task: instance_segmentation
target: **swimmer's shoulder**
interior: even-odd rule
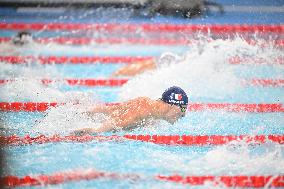
[[[133,99],[137,105],[138,104],[139,104],[143,106],[149,106],[155,101],[148,97],[138,97],[134,99]]]
[[[132,100],[135,100],[137,102],[148,102],[153,101],[148,97],[138,97]]]

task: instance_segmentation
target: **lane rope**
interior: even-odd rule
[[[263,103],[257,104],[253,103],[249,104],[235,103],[189,103],[187,109],[189,111],[220,111],[237,112],[260,113],[284,112],[284,108],[282,104],[280,103]],[[21,111],[34,112],[43,112],[48,110],[49,108],[64,105],[64,103],[48,102],[0,102],[0,111],[10,111],[17,112]],[[113,105],[118,104],[120,103],[108,103],[105,105]]]
[[[90,169],[88,170],[80,170],[64,172],[59,172],[52,175],[45,175],[31,176],[29,175],[21,177],[13,176],[12,175],[3,177],[0,178],[0,185],[7,187],[32,186],[39,186],[54,185],[72,182],[87,181],[100,179],[117,180],[121,180],[140,181],[152,179],[158,181],[168,181],[176,183],[185,184],[196,186],[201,185],[208,183],[212,184],[216,186],[221,185],[228,187],[236,187],[245,188],[249,187],[253,188],[272,187],[284,187],[284,175],[254,175],[246,176],[248,175],[226,176],[190,176],[172,175],[168,176],[164,175],[149,176],[145,176],[133,173],[129,174],[114,173],[110,172],[104,172]]]
[[[99,63],[103,64],[118,63],[129,63],[127,64],[135,63],[143,61],[155,61],[155,57],[151,56],[95,56],[37,56],[39,57],[33,56],[0,56],[0,62],[3,62],[13,64],[21,64],[32,63],[36,62],[42,64],[94,64]],[[240,64],[248,65],[251,64],[258,64],[260,65],[265,64],[269,64],[284,65],[284,56],[280,56],[272,59],[268,61],[268,60],[261,58],[243,58],[235,56],[228,59],[228,63],[237,65]]]
[[[223,185],[227,187],[233,187],[248,188],[246,187],[261,188],[266,186],[269,187],[283,187],[284,185],[284,177],[283,175],[275,176],[259,176],[261,175],[253,176],[243,176],[245,175],[239,176],[185,176],[175,175],[173,176],[158,176],[159,179],[173,182],[194,185],[203,185],[208,182],[213,182],[215,186],[216,185]]]
[[[66,84],[72,86],[80,86],[95,87],[99,86],[114,87],[120,87],[127,83],[129,79],[60,79],[56,80],[48,79],[41,79],[40,82],[45,85],[58,83],[56,84]],[[284,87],[284,79],[252,79],[248,80],[241,80],[241,83],[246,86],[250,86],[269,87]],[[0,84],[8,84],[15,81],[25,81],[25,79],[20,78],[22,79],[0,79]]]
[[[42,80],[38,80],[43,84],[49,85],[47,84],[61,83],[66,84],[72,86],[86,86],[91,87],[98,86],[117,87],[119,87],[126,83],[127,83],[128,79],[62,79],[58,80],[44,79],[40,79]],[[17,81],[24,81],[24,79],[19,79],[5,80],[1,80],[0,78],[0,84],[6,84],[10,82]]]
[[[69,45],[81,45],[102,44],[129,44],[154,45],[185,45],[194,44],[198,42],[187,38],[174,38],[176,39],[162,38],[149,39],[141,38],[85,38],[63,37],[55,37],[53,38],[39,38],[35,39],[34,38],[35,42],[45,44],[51,43],[55,43]],[[248,44],[252,45],[256,45],[257,44],[261,46],[274,45],[278,47],[284,47],[284,40],[279,39],[271,41],[267,41],[259,43],[258,41],[250,39],[245,40]],[[8,37],[0,37],[0,43],[2,43],[7,42],[12,40],[12,38]],[[212,40],[208,40],[208,42],[214,41]]]
[[[130,56],[70,56],[72,57],[66,56],[41,56],[37,57],[33,56],[0,56],[0,61],[2,62],[14,64],[20,64],[33,62],[37,61],[41,64],[68,64],[66,63],[73,64],[85,64],[106,63],[131,63],[143,61],[153,60],[154,57],[144,57],[136,56],[138,57]]]
[[[221,24],[203,25],[175,24],[158,24],[160,23],[150,24],[145,23],[139,24],[123,24],[115,23],[91,24],[69,23],[15,23],[0,23],[0,30],[53,30],[69,30],[73,31],[78,30],[90,30],[97,31],[118,32],[116,31],[125,32],[135,32],[139,31],[144,32],[203,32],[223,33],[244,33],[251,32],[280,33],[284,33],[284,25],[267,25],[257,24],[253,25],[241,24],[227,24],[219,25]]]
[[[255,86],[271,87],[284,87],[284,79],[253,79],[245,81],[245,84]]]
[[[249,135],[212,135],[126,135],[120,136],[116,135],[106,136],[94,136],[90,135],[78,136],[61,136],[57,135],[49,136],[41,135],[36,137],[32,137],[28,135],[22,137],[13,135],[11,136],[0,136],[0,144],[3,145],[16,145],[14,146],[22,145],[43,144],[47,143],[68,142],[78,142],[82,143],[96,141],[96,142],[113,141],[119,141],[119,142],[132,140],[136,141],[147,142],[163,145],[173,145],[196,146],[219,145],[227,144],[234,141],[237,142],[244,142],[250,144],[263,144],[269,142],[280,144],[284,144],[284,135],[257,135],[253,136]]]
[[[206,182],[212,182],[216,184],[223,184],[228,187],[263,187],[270,183],[270,187],[284,187],[284,176],[179,176],[181,175],[165,176],[159,175],[154,178],[159,180],[194,185],[202,185]],[[134,174],[124,176],[114,173],[110,173],[91,171],[87,173],[77,172],[60,173],[53,175],[41,175],[36,177],[26,176],[23,177],[9,176],[1,178],[1,183],[6,186],[28,186],[39,185],[58,184],[72,181],[89,180],[101,178],[108,178],[113,179],[122,178],[132,179],[139,178]],[[256,32],[254,31],[263,32],[276,32],[283,33],[283,26],[255,26],[251,27],[247,26],[223,27],[219,26],[203,27],[197,28],[181,27],[168,25],[164,27],[154,27],[155,25],[150,26],[144,25],[142,29],[149,32],[160,31],[166,32],[187,31],[202,31],[207,32],[211,29],[211,32]],[[91,29],[95,27],[87,26],[67,25],[61,26],[57,25],[44,26],[42,29],[53,30],[73,30],[73,28],[82,29]],[[162,136],[160,141],[174,141],[173,136]],[[109,31],[113,31],[117,30],[116,26],[112,26],[104,29]],[[29,29],[39,30],[40,26],[38,25],[32,25]],[[8,28],[18,30],[22,27],[18,25]],[[280,137],[281,144],[283,144],[283,136]],[[130,31],[135,30],[131,27],[127,27]],[[3,23],[0,24],[0,29],[3,29]],[[136,62],[134,61],[127,61],[123,63]],[[260,137],[259,141],[263,141],[263,137]],[[215,139],[217,141],[226,139]],[[123,26],[121,30],[126,29]],[[277,142],[279,139],[277,136],[276,138]],[[179,141],[183,141],[180,137]],[[118,63],[125,61],[118,61]],[[215,140],[210,138],[208,140]],[[85,64],[85,61],[81,62]],[[207,141],[204,138],[203,141]],[[283,112],[282,105],[281,108]]]
[[[194,42],[190,40],[185,38],[176,39],[154,38],[156,39],[135,38],[84,38],[60,37],[56,37],[54,38],[39,38],[35,39],[35,42],[41,43],[43,44],[54,43],[70,45],[81,45],[102,44],[134,44],[153,45],[186,45],[194,43]],[[275,44],[277,46],[284,46],[284,41],[279,40],[276,41],[271,44]],[[0,36],[0,43],[7,42],[11,40],[13,38],[1,38]]]
[[[266,65],[264,64],[270,65],[268,64],[283,65],[284,63],[284,56],[279,56],[275,58],[273,58],[269,60],[262,58],[254,58],[256,57],[251,58],[247,58],[236,56],[229,58],[229,60],[228,60],[230,64],[236,64],[236,65],[240,64],[247,65],[251,64]]]

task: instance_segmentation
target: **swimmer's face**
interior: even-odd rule
[[[187,106],[185,105],[180,106],[174,105],[168,105],[170,106],[169,109],[169,110],[166,116],[167,116],[167,120],[172,124],[174,123],[179,119],[185,116]]]

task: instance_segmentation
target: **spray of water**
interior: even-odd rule
[[[284,163],[283,156],[284,149],[281,145],[277,144],[268,143],[264,145],[250,144],[239,142],[231,142],[230,144],[222,146],[209,147],[209,149],[195,148],[190,148],[186,147],[182,150],[180,149],[178,153],[173,150],[161,147],[162,148],[156,148],[152,145],[153,149],[148,146],[139,148],[139,151],[147,157],[145,161],[139,161],[140,165],[135,165],[134,168],[145,167],[153,167],[158,169],[162,169],[166,172],[173,174],[196,175],[268,175],[283,174],[283,167]],[[136,164],[133,162],[128,162],[132,164]]]
[[[0,85],[0,99],[3,101],[23,101],[46,102],[79,102],[92,101],[93,94],[91,92],[69,91],[62,91],[60,86],[64,83],[60,79],[63,77],[61,73],[58,72],[55,66],[47,67],[41,65],[35,64],[21,66],[17,66],[3,63],[1,63],[0,77],[6,79],[13,79],[8,84]],[[43,84],[40,80],[44,78],[51,78],[54,80],[58,80],[60,81],[47,85]]]
[[[157,70],[143,74],[132,79],[124,86],[121,89],[119,96],[120,100],[125,100],[140,96],[147,96],[154,99],[159,98],[164,90],[172,85],[176,85],[184,88],[191,98],[207,97],[208,98],[221,99],[228,96],[233,96],[238,91],[243,88],[236,74],[236,69],[234,65],[228,65],[228,59],[233,56],[246,57],[260,57],[271,63],[273,58],[282,54],[282,50],[273,48],[250,45],[241,38],[231,40],[218,40],[208,43],[193,45],[185,55],[181,62],[161,67]],[[284,161],[283,160],[283,146],[272,144],[267,144],[259,147],[242,143],[233,143],[223,146],[215,147],[201,153],[192,149],[187,153],[183,153],[173,152],[164,148],[144,146],[138,150],[144,155],[138,165],[134,158],[127,161],[133,167],[137,166],[154,168],[158,170],[163,170],[168,173],[175,173],[187,175],[217,175],[228,174],[233,175],[246,174],[283,174]],[[8,85],[1,86],[1,100],[19,100],[70,102],[64,106],[49,109],[47,113],[43,117],[38,119],[32,127],[31,133],[51,135],[55,134],[66,135],[78,128],[97,127],[107,118],[101,114],[94,117],[90,117],[85,114],[86,107],[93,103],[92,98],[84,93],[79,93],[62,91],[58,86],[46,86],[37,80],[42,77],[51,78],[62,78],[62,74],[58,73],[55,67],[50,70],[46,71],[46,68],[36,66],[18,67],[2,64],[0,73],[3,78],[10,77],[18,79]],[[141,133],[160,134],[170,134],[184,132],[191,129],[194,130],[194,126],[187,123],[179,122],[174,126],[162,121],[153,127],[142,129]],[[195,131],[189,132],[196,134],[207,134],[213,130],[212,125],[215,117],[206,116],[206,112],[203,116],[205,126],[199,128]],[[113,145],[108,143],[101,146],[96,146],[91,150],[102,152],[109,152]],[[71,103],[79,99],[80,105],[75,106]],[[169,184],[168,189],[174,185]],[[120,152],[123,157],[125,152]],[[90,147],[86,151],[90,153]],[[222,114],[216,117],[222,117]]]
[[[221,99],[235,94],[243,88],[241,84],[240,78],[238,78],[237,70],[235,65],[230,65],[228,60],[232,57],[248,58],[251,60],[259,58],[264,60],[268,64],[273,62],[276,57],[282,56],[283,50],[275,48],[272,46],[264,47],[257,45],[251,45],[240,37],[235,38],[237,39],[229,40],[215,40],[209,43],[201,43],[201,42],[191,46],[189,51],[184,56],[184,60],[160,68],[151,72],[147,72],[132,79],[125,85],[123,86],[119,96],[121,100],[126,100],[140,96],[147,96],[151,98],[156,99],[160,97],[163,91],[169,87],[174,85],[182,87],[189,94],[190,98],[195,98],[204,97],[217,99]],[[283,67],[280,72],[283,73]],[[245,62],[245,64],[249,64],[249,62]]]
[[[96,114],[95,116],[91,117],[86,114],[86,107],[89,105],[85,104],[75,105],[71,103],[70,103],[63,106],[58,107],[49,109],[46,113],[44,117],[39,119],[36,123],[33,128],[32,133],[36,133],[48,135],[53,135],[57,134],[62,135],[69,135],[73,131],[77,129],[84,128],[92,128],[100,126],[102,122],[106,120],[106,116],[102,114]]]

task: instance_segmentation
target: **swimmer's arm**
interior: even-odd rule
[[[114,126],[111,121],[106,121],[103,125],[97,128],[89,128],[79,129],[72,132],[72,134],[76,135],[77,136],[88,135],[95,134],[99,133],[106,132],[114,130],[115,127]]]
[[[71,134],[73,134],[78,136],[95,134],[105,132],[112,131],[116,129],[120,129],[128,127],[132,125],[135,125],[135,122],[139,121],[135,119],[132,117],[134,116],[130,116],[128,117],[116,119],[115,120],[111,119],[103,123],[103,125],[97,128],[87,128],[76,130]]]
[[[93,106],[87,109],[85,112],[86,113],[89,115],[95,114],[98,113],[108,114],[110,110],[110,107],[109,107],[105,105],[96,105],[94,106]]]
[[[143,72],[148,70],[152,70],[156,68],[156,66],[154,60],[148,60],[144,61],[136,62],[135,63],[127,65],[128,66],[123,67],[112,74],[112,77],[123,76],[133,76],[137,74],[139,74]]]

